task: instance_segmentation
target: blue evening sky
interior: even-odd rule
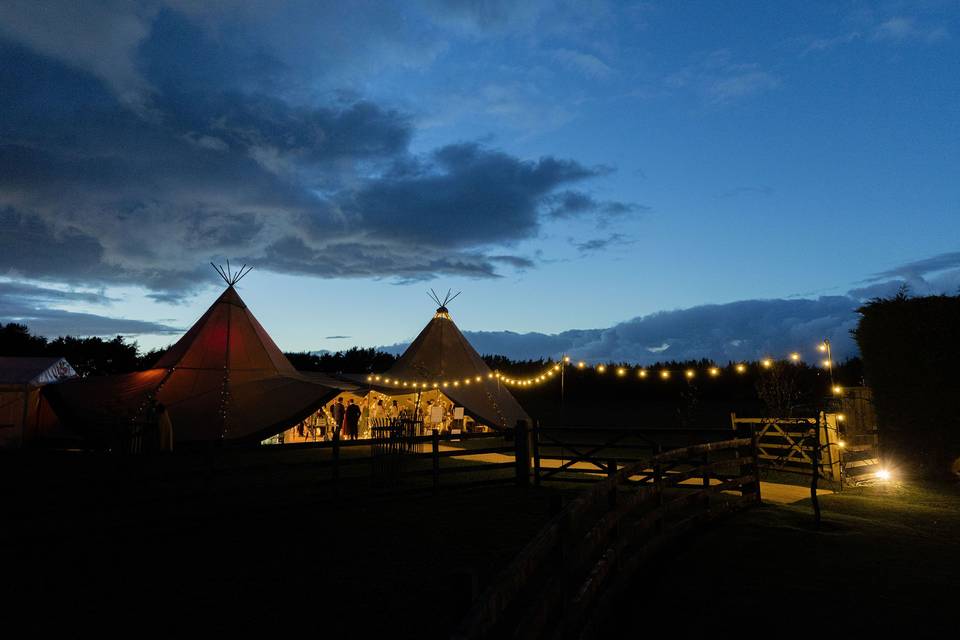
[[[683,341],[709,358],[730,355],[711,335],[740,336],[769,332],[764,350],[846,333],[858,302],[908,283],[915,293],[956,292],[960,279],[960,3],[910,2],[246,3],[241,11],[216,3],[97,4],[85,17],[14,1],[0,11],[0,66],[9,65],[0,91],[19,90],[24,99],[0,97],[1,146],[0,217],[11,252],[0,266],[0,317],[24,322],[46,333],[122,332],[150,347],[168,344],[206,308],[220,289],[208,261],[249,260],[256,266],[238,290],[280,346],[288,351],[392,344],[413,338],[433,311],[426,289],[463,290],[451,311],[462,330],[557,333],[570,329],[605,329],[649,314],[760,299],[787,309],[769,327],[729,313],[722,332],[705,315],[690,328],[621,335],[619,348],[584,347],[591,356],[641,358],[652,347]],[[789,305],[806,299],[802,314]]]

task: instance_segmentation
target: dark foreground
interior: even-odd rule
[[[765,505],[742,513],[705,532],[685,540],[636,577],[606,631],[630,633],[653,623],[673,630],[673,637],[829,637],[838,634],[856,638],[867,631],[911,629],[911,637],[951,637],[956,633],[957,595],[960,590],[960,486],[908,483],[884,488],[854,489],[821,498],[824,520],[820,532],[813,530],[810,501],[788,506]]]
[[[343,497],[333,501],[328,490],[311,488],[308,468],[274,469],[268,477],[259,473],[248,483],[237,478],[190,476],[194,486],[184,486],[169,476],[162,482],[127,468],[71,459],[59,465],[41,457],[14,474],[10,458],[4,470],[6,518],[0,536],[4,556],[2,585],[6,625],[22,622],[27,631],[56,625],[104,630],[118,625],[134,633],[185,634],[198,623],[223,630],[266,626],[274,630],[307,628],[311,637],[354,637],[417,638],[444,637],[465,612],[473,591],[487,585],[547,520],[548,492],[508,485],[396,496],[364,487],[361,479],[347,480]]]
[[[197,459],[151,462],[154,471],[166,464],[168,473],[145,473],[136,459],[31,456],[2,458],[0,478],[5,489],[0,544],[3,554],[0,601],[8,628],[33,631],[59,627],[105,631],[119,628],[133,634],[189,635],[198,628],[295,630],[319,637],[445,638],[468,608],[471,595],[487,586],[548,519],[554,491],[511,486],[451,487],[434,496],[428,490],[400,493],[367,487],[362,478],[346,478],[338,499],[312,480],[315,472],[299,452],[277,466],[236,470],[197,474]],[[675,545],[636,576],[603,631],[615,637],[641,637],[656,629],[671,629],[671,637],[760,635],[794,637],[912,626],[921,637],[955,621],[960,562],[960,490],[957,486],[912,484],[851,491],[821,498],[825,519],[821,531],[812,530],[810,504],[759,507],[736,515]]]

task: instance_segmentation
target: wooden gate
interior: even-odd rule
[[[762,468],[811,475],[815,466],[819,469],[819,476],[838,481],[842,478],[842,442],[839,436],[838,414],[821,412],[817,418],[742,418],[731,413],[731,423],[735,432],[742,434],[755,432],[757,437],[758,457]],[[815,464],[814,457],[819,458]]]

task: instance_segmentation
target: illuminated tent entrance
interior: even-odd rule
[[[420,433],[426,434],[435,428],[441,431],[482,431],[514,428],[518,420],[531,421],[528,415],[455,325],[446,306],[452,299],[448,293],[445,299],[433,298],[439,306],[431,320],[388,372],[376,375],[357,374],[339,376],[342,380],[357,386],[341,394],[346,405],[352,400],[361,407],[361,418],[358,430],[360,438],[369,436],[373,427],[399,417],[414,421]],[[306,421],[271,441],[276,442],[299,442],[332,438],[333,422],[330,403]]]
[[[325,377],[302,374],[294,368],[240,298],[234,286],[244,274],[242,270],[237,274],[223,275],[228,287],[186,334],[163,355],[153,368],[129,374],[105,376],[66,382],[48,387],[51,403],[65,424],[92,440],[114,441],[135,425],[150,422],[146,417],[155,403],[162,403],[168,409],[173,427],[175,443],[223,441],[256,442],[287,429],[311,415],[338,391]]]
[[[360,407],[361,413],[357,431],[359,440],[373,437],[375,427],[386,426],[399,420],[410,423],[415,435],[428,435],[433,428],[445,433],[489,431],[498,428],[479,420],[451,397],[435,389],[403,393],[381,388],[335,381],[331,383],[342,388],[350,386],[351,390],[342,390],[329,402],[294,426],[279,434],[264,440],[264,444],[276,444],[327,441],[332,440],[334,423],[333,406],[341,398],[345,408],[352,402]],[[341,424],[341,437],[345,433]]]

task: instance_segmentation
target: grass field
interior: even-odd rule
[[[732,517],[709,530],[679,542],[637,576],[608,625],[612,632],[637,633],[654,619],[669,621],[679,637],[707,634],[723,637],[741,634],[749,624],[760,624],[759,629],[777,636],[830,636],[835,631],[855,638],[867,630],[912,628],[912,637],[951,637],[938,631],[956,626],[956,597],[960,583],[960,486],[913,483],[856,489],[820,497],[824,520],[820,531],[813,530],[810,500],[792,505],[762,506]]]

